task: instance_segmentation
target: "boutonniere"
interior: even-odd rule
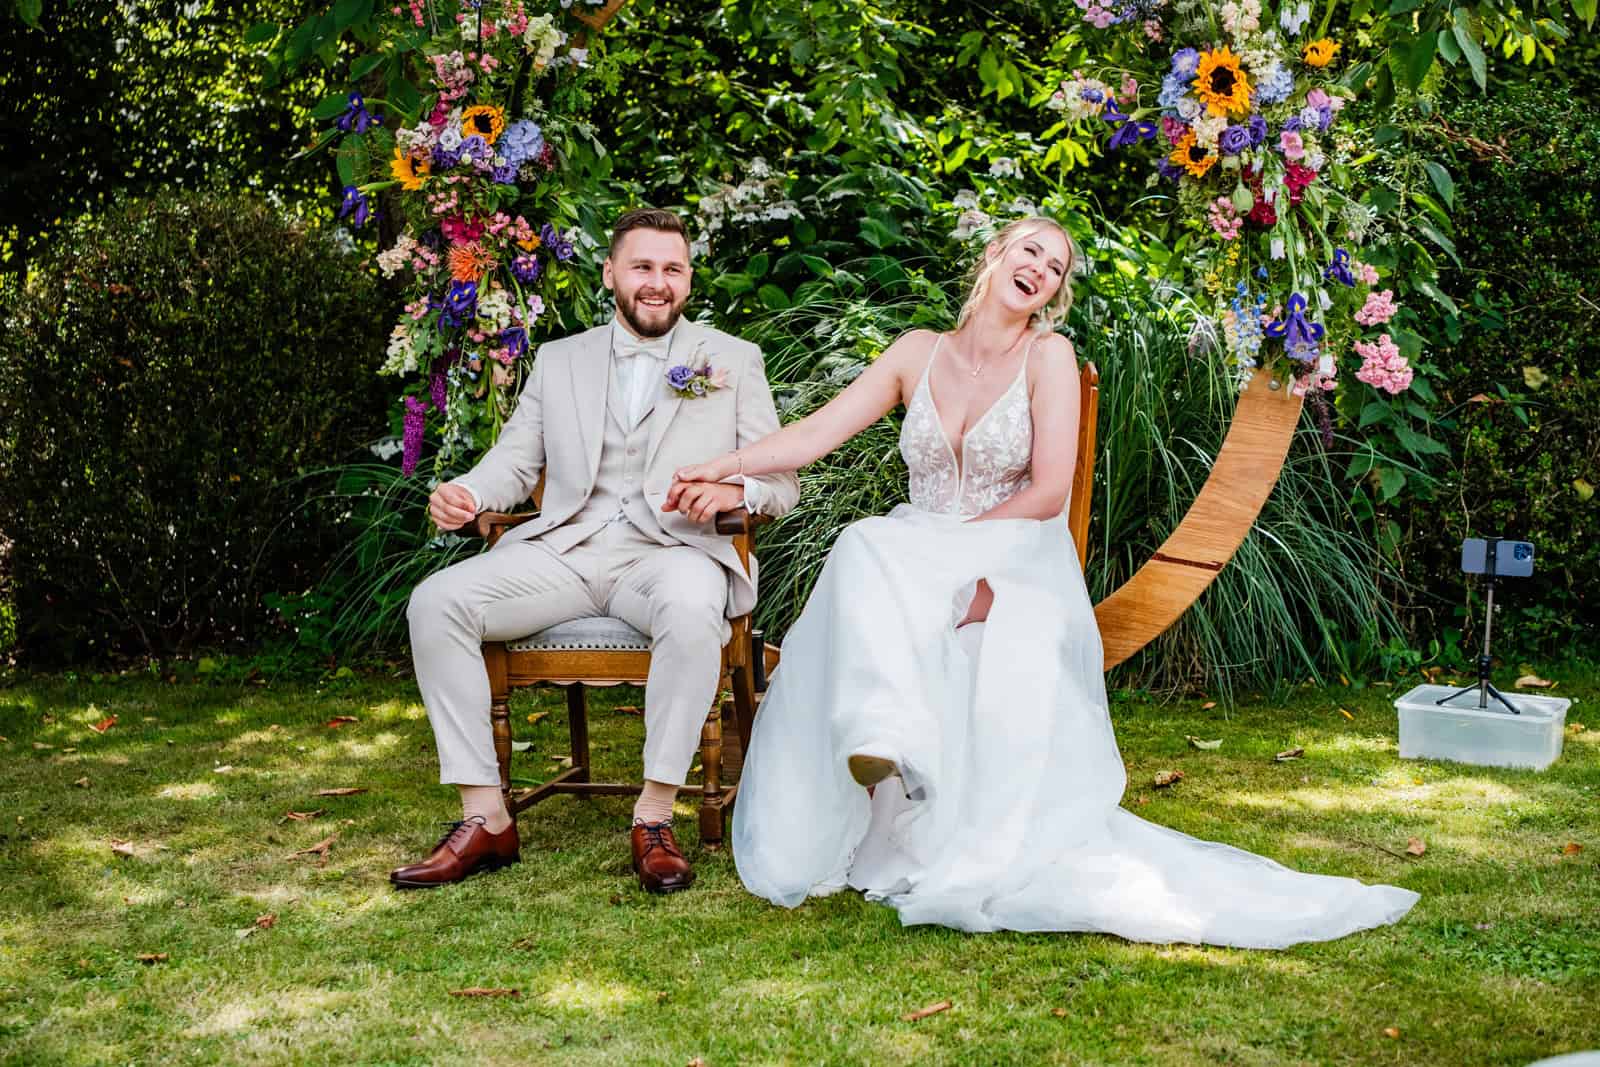
[[[704,396],[711,392],[727,387],[727,370],[714,368],[708,359],[703,359],[697,351],[689,362],[671,367],[666,371],[666,379],[669,386],[679,397],[690,399]]]

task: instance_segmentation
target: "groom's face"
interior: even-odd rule
[[[686,241],[675,233],[639,227],[626,233],[612,255],[608,256],[603,265],[603,283],[614,292],[617,311],[634,335],[645,338],[662,336],[673,327],[681,315],[689,297],[692,275]]]

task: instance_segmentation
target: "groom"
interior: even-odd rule
[[[430,513],[440,529],[456,530],[482,510],[512,510],[528,499],[543,473],[545,484],[539,516],[508,531],[492,550],[439,571],[416,587],[407,610],[416,674],[438,748],[442,782],[458,785],[464,816],[423,861],[390,873],[398,888],[432,888],[519,860],[518,831],[503,802],[489,716],[490,694],[480,643],[517,638],[575,618],[618,617],[651,638],[652,656],[646,691],[644,786],[633,812],[632,854],[642,887],[655,893],[687,889],[695,877],[671,833],[671,814],[720,680],[722,646],[730,637],[728,618],[749,612],[755,601],[754,560],[748,578],[729,539],[714,531],[715,514],[740,507],[779,517],[798,501],[798,482],[791,473],[690,486],[670,511],[664,506],[674,470],[758,440],[779,427],[758,346],[681,318],[692,287],[688,237],[681,218],[668,211],[634,210],[617,219],[602,277],[616,299],[611,323],[542,346],[515,412],[495,445],[467,475],[437,487],[430,498]]]

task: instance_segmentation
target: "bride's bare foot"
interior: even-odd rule
[[[899,773],[898,769],[893,761],[879,757],[858,754],[849,756],[848,765],[852,778],[859,784],[870,789],[887,778]]]

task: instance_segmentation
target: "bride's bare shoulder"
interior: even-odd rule
[[[1058,333],[1050,333],[1039,340],[1029,367],[1030,392],[1037,396],[1040,387],[1052,394],[1076,394],[1078,386],[1078,363],[1074,346],[1068,338]]]
[[[895,339],[879,358],[890,358],[900,361],[915,363],[926,358],[941,335],[936,331],[929,329],[913,329],[903,333]]]

